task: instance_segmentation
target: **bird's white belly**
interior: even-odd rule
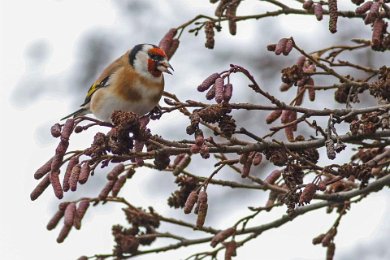
[[[143,115],[151,111],[158,103],[153,102],[150,97],[152,94],[156,94],[156,92],[152,93],[143,93],[142,97],[138,100],[132,101],[122,99],[109,92],[100,93],[98,94],[102,94],[102,99],[99,103],[98,109],[94,108],[93,114],[99,119],[107,122],[111,122],[111,116],[114,111],[118,110],[128,112],[133,112],[139,115]],[[92,103],[90,107],[94,107]]]

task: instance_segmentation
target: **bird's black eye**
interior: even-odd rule
[[[153,60],[160,61],[164,58],[162,56],[154,54],[149,54],[149,57]]]

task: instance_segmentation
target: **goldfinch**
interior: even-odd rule
[[[101,74],[88,90],[85,100],[80,109],[60,120],[72,117],[80,116],[91,113],[101,120],[107,122],[111,122],[111,114],[116,110],[132,112],[143,115],[151,111],[158,103],[162,95],[164,88],[164,83],[163,72],[173,74],[169,69],[173,70],[172,66],[169,64],[167,56],[161,48],[151,44],[140,44],[135,46],[105,68]]]

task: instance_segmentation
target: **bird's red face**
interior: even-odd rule
[[[168,61],[167,57],[165,53],[162,49],[156,47],[149,49],[148,54],[149,58],[148,59],[148,71],[155,77],[160,77],[163,71],[164,72],[171,74],[173,73],[168,69],[173,69],[172,67],[168,62]]]

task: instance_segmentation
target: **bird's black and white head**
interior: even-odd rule
[[[167,56],[163,50],[157,46],[150,44],[140,44],[135,46],[134,46],[129,55],[129,60],[130,64],[134,67],[134,69],[142,75],[148,78],[159,79],[161,78],[163,72],[171,74],[173,73],[169,69],[173,70],[172,66],[169,64]]]

